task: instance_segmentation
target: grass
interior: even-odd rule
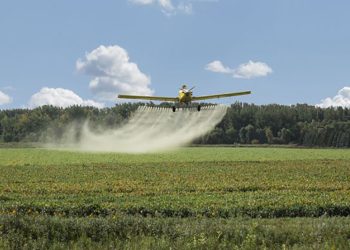
[[[134,164],[157,163],[180,163],[203,162],[230,162],[283,161],[306,160],[350,160],[350,151],[347,149],[311,149],[289,148],[252,148],[200,147],[190,147],[188,148],[183,148],[177,151],[153,154],[129,154],[107,153],[87,153],[58,150],[49,150],[34,148],[16,148],[0,149],[0,158],[1,166],[34,165],[40,166],[57,165],[96,164]]]
[[[251,237],[251,247],[281,248],[286,247],[304,248],[304,247],[349,248],[350,222],[350,150],[334,150],[334,149],[289,149],[289,148],[184,148],[174,152],[138,155],[117,153],[96,154],[31,148],[0,149],[0,248],[15,248],[27,245],[30,248],[168,248],[177,245],[177,248],[248,248],[247,237]],[[73,225],[75,229],[69,231],[74,237],[66,242],[60,239],[67,234],[63,229]],[[98,223],[99,233],[105,236],[92,236],[88,232],[92,230],[90,224]],[[45,233],[48,229],[53,230],[50,241]],[[201,240],[207,243],[200,245],[191,244]],[[217,238],[216,230],[226,236]],[[281,240],[277,240],[276,235],[284,234]],[[127,223],[122,229],[115,225]],[[141,233],[133,228],[143,228]],[[41,231],[34,237],[32,232]],[[79,232],[76,237],[71,231]],[[120,232],[124,237],[117,237]],[[99,237],[104,241],[95,240]]]
[[[9,248],[25,248],[30,249],[41,248],[45,249],[50,248],[62,249],[71,248],[86,248],[93,249],[100,248],[123,249],[127,248],[136,249],[154,248],[169,249],[206,249],[210,248],[221,249],[255,249],[259,248],[276,249],[287,247],[293,247],[293,249],[303,249],[310,248],[319,249],[323,248],[328,249],[348,249],[350,245],[349,239],[350,229],[350,218],[312,218],[252,219],[241,218],[231,219],[212,219],[150,218],[132,217],[128,216],[113,218],[108,217],[98,218],[83,218],[27,217],[1,217],[0,222],[5,225],[1,230],[4,237],[0,238],[0,244]]]

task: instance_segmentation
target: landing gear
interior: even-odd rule
[[[173,113],[174,112],[176,112],[176,107],[174,105],[172,108]]]
[[[199,104],[197,107],[197,108],[198,113],[201,109],[201,106]]]

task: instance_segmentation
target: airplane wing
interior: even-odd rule
[[[174,102],[178,101],[178,98],[171,97],[167,97],[151,96],[145,96],[127,95],[118,95],[118,98],[127,99],[135,99],[146,100],[159,101],[163,101]]]
[[[231,93],[217,94],[213,95],[201,96],[192,97],[193,102],[194,101],[203,100],[212,99],[228,97],[235,96],[246,95],[251,94],[251,91],[246,91],[242,92],[235,92]]]

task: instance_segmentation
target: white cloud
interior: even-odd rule
[[[186,3],[185,1],[181,1],[176,5],[174,4],[172,0],[129,0],[129,2],[130,2],[137,5],[158,5],[161,9],[163,13],[169,16],[177,14],[178,12],[187,14],[191,14],[193,13],[192,4],[190,3]]]
[[[84,60],[79,59],[76,64],[77,70],[93,77],[90,83],[90,89],[101,99],[112,101],[116,101],[118,93],[128,94],[145,95],[152,95],[154,91],[149,88],[151,82],[149,77],[140,71],[136,63],[130,62],[130,59],[126,50],[118,46],[100,46],[89,53],[87,53]]]
[[[232,68],[224,66],[224,64],[220,61],[217,60],[207,64],[205,69],[213,72],[220,73],[231,74],[235,78],[241,78],[248,79],[265,76],[272,73],[273,72],[272,70],[266,63],[262,62],[255,62],[250,60],[248,63],[245,63],[240,65],[236,68]]]
[[[105,104],[97,102],[90,100],[84,100],[72,91],[67,89],[57,88],[52,88],[44,87],[38,92],[31,96],[29,103],[29,107],[33,108],[45,105],[51,105],[65,108],[71,106],[75,105],[84,106],[93,106],[99,108],[103,108]]]
[[[135,4],[144,5],[152,4],[156,1],[154,0],[128,0],[131,2]]]
[[[221,61],[215,60],[217,61],[214,61],[206,65],[206,70],[218,73],[233,73],[232,69],[228,68],[230,67],[225,67]]]
[[[2,105],[7,104],[12,102],[12,98],[6,94],[4,92],[0,91],[0,105]]]
[[[321,103],[316,105],[317,106],[322,108],[335,107],[341,106],[342,107],[350,108],[350,87],[345,87],[340,90],[339,90],[337,95],[333,97],[334,98],[329,97],[321,101]]]
[[[236,69],[234,71],[234,77],[237,78],[243,78],[247,79],[259,77],[263,76],[267,76],[268,74],[272,73],[272,69],[265,63],[261,62],[257,62],[249,61],[248,63],[242,64]]]
[[[167,12],[172,12],[176,9],[175,8],[172,3],[171,0],[158,0],[158,2],[162,9],[166,11]]]

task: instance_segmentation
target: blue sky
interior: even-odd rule
[[[332,2],[323,0],[317,1],[285,0],[161,0],[49,1],[39,0],[29,1],[5,0],[0,2],[0,108],[34,107],[45,104],[66,106],[70,104],[109,106],[114,104],[115,96],[121,92],[167,96],[175,96],[181,83],[196,86],[196,95],[251,90],[253,94],[219,102],[230,103],[236,100],[259,104],[277,103],[286,105],[300,103],[350,106],[350,14],[350,2],[343,0]],[[207,66],[216,61],[220,68]],[[242,68],[248,70],[243,75],[238,74]]]

